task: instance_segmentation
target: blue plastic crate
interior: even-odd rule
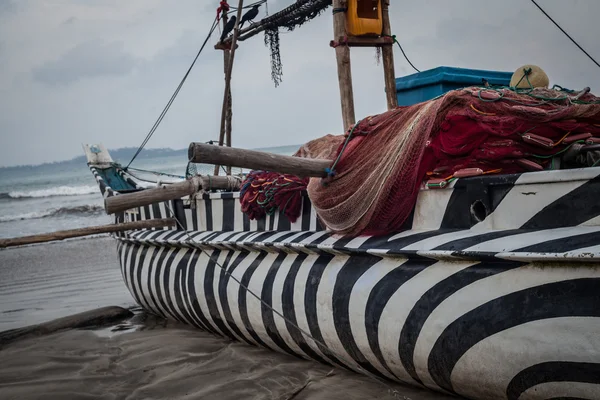
[[[432,99],[449,91],[469,86],[482,85],[482,78],[486,79],[491,85],[498,85],[509,86],[513,72],[492,71],[468,69],[443,66],[402,77],[396,79],[396,88],[398,105],[405,106],[418,103]]]

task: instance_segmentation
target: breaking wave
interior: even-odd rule
[[[91,194],[100,192],[97,186],[59,186],[51,188],[29,191],[14,191],[6,193],[0,193],[0,199],[16,199],[41,198],[59,196],[73,196]]]
[[[21,220],[35,219],[53,217],[78,215],[81,216],[98,215],[104,213],[104,207],[99,205],[81,205],[83,206],[64,207],[33,212],[15,215],[4,216],[0,216],[0,222],[7,222]]]

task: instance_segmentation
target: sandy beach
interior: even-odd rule
[[[113,241],[108,238],[93,238],[4,250],[0,251],[0,357],[0,399],[312,399],[445,399],[449,397],[414,388],[385,383],[354,373],[235,342],[143,313],[134,303],[121,279]],[[96,310],[107,306],[118,306],[133,311],[134,315],[108,324],[68,329],[70,315]],[[18,337],[2,342],[9,329],[22,329],[33,324],[41,324],[28,337]],[[66,328],[49,334],[43,327],[59,327]]]

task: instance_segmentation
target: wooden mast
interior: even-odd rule
[[[223,146],[226,133],[227,130],[230,129],[229,123],[231,122],[231,90],[225,95],[228,97],[227,106],[227,111],[224,117],[222,114],[220,129],[220,132],[218,144],[219,146]],[[225,81],[227,78],[227,70],[229,62],[229,49],[225,47],[223,48],[224,70]],[[228,13],[227,9],[222,9],[222,25],[224,30],[228,20]],[[214,175],[219,175],[220,166],[215,164],[214,169]]]
[[[393,54],[393,42],[391,46],[382,46],[382,54],[384,74],[386,96],[388,111],[398,106],[395,78],[395,72]],[[382,14],[382,34],[383,38],[391,36],[391,27],[389,15],[389,0],[381,0]]]
[[[349,127],[355,123],[355,115],[353,95],[350,54],[350,49],[347,45],[343,44],[335,47],[338,75],[343,123],[344,131],[350,128]],[[346,0],[332,0],[333,10],[333,16],[334,40],[347,37],[346,26],[346,13],[342,11],[348,6]]]
[[[223,144],[223,140],[225,139],[226,146],[231,146],[231,134],[232,104],[231,91],[231,78],[235,53],[237,46],[237,40],[239,32],[239,24],[242,16],[243,0],[239,0],[237,11],[237,15],[232,37],[231,46],[229,50],[225,49],[224,57],[225,71],[225,88],[222,108],[221,125],[219,144],[221,147]],[[214,175],[219,175],[219,165],[215,165]],[[227,175],[231,175],[231,167],[227,166]],[[226,128],[226,121],[228,123]]]

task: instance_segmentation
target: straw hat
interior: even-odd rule
[[[530,82],[533,87],[539,87],[548,88],[549,84],[549,79],[547,75],[540,67],[533,65],[524,65],[516,70],[512,76],[510,82],[510,87],[526,88],[530,88]],[[527,78],[523,77],[528,73],[529,83]]]

